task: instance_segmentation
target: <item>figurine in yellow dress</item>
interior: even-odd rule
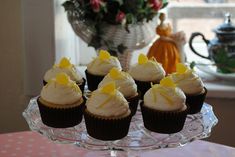
[[[173,34],[172,33],[172,29],[169,23],[165,23],[165,14],[161,13],[159,17],[160,21],[160,23],[156,29],[156,33],[160,36],[153,44],[149,50],[148,55],[147,53],[148,58],[150,58],[154,57],[158,62],[162,64],[163,67],[167,74],[168,74],[172,73],[176,71],[176,64],[183,61],[185,59],[184,58],[181,51],[182,51],[182,47],[185,43],[185,37],[184,32],[180,32]]]

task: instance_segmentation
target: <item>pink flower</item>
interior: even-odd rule
[[[162,5],[162,0],[149,0],[149,1],[151,8],[152,8],[157,11],[160,9],[161,9]]]
[[[94,12],[99,12],[100,11],[101,3],[102,5],[102,0],[90,0],[90,3],[92,8]]]
[[[116,22],[117,22],[121,23],[125,18],[125,13],[121,11],[120,10],[116,16]]]

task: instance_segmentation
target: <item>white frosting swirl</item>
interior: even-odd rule
[[[90,97],[86,103],[87,109],[89,112],[95,115],[104,117],[115,118],[124,117],[130,114],[128,103],[121,93],[118,91],[117,90],[115,95],[112,95],[103,93],[98,89],[93,92],[91,97]]]
[[[43,87],[40,95],[43,100],[49,103],[50,103],[63,106],[68,105],[74,104],[75,103],[80,100],[81,100],[82,96],[82,94],[79,88],[79,87],[74,88],[74,86],[64,85],[58,83],[54,80],[51,80],[51,81],[47,83],[47,85]],[[77,86],[76,83],[75,85]]]
[[[121,65],[119,61],[116,57],[111,56],[108,60],[102,60],[98,57],[93,60],[92,62],[87,65],[87,68],[88,72],[94,75],[98,75],[103,76],[109,73],[110,70],[114,67],[115,67],[121,70]]]
[[[166,87],[162,87],[164,86],[156,85],[159,87],[153,87],[151,88],[145,93],[144,98],[144,105],[152,109],[154,109],[162,111],[171,111],[184,110],[187,108],[185,104],[186,97],[183,92],[183,91],[178,88]]]
[[[76,82],[82,82],[83,80],[81,75],[79,75],[75,67],[69,68],[61,68],[57,66],[56,66],[52,68],[47,71],[44,76],[44,80],[47,82],[53,78],[55,78],[57,74],[62,73],[66,73],[70,78],[72,80]]]
[[[190,94],[188,95],[195,94],[200,94],[204,89],[204,85],[202,81],[198,75],[192,71],[190,70],[186,70],[188,71],[182,74],[174,73],[170,75],[175,84],[186,94]]]
[[[100,82],[98,86],[99,88],[105,85],[110,82],[115,82],[116,85],[118,89],[124,96],[126,98],[133,96],[135,96],[137,93],[137,85],[136,85],[134,80],[133,79],[129,74],[125,72],[121,72],[121,78],[117,79],[113,79],[110,75],[111,74],[106,75],[102,81]]]
[[[147,63],[143,64],[139,64],[137,63],[131,67],[129,71],[128,71],[132,77],[136,80],[141,81],[146,81],[159,82],[165,75],[166,74],[161,64],[158,63],[153,61],[148,61]]]

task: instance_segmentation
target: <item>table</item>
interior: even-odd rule
[[[68,157],[77,156],[81,157],[102,156],[109,155],[115,156],[115,155],[123,157],[124,156],[135,156],[146,157],[165,156],[196,157],[235,157],[235,148],[230,147],[223,145],[208,142],[200,140],[191,143],[183,147],[173,148],[159,149],[159,150],[135,152],[134,153],[118,152],[116,155],[114,151],[110,152],[104,151],[92,151],[80,148],[74,145],[64,144],[58,144],[54,143],[43,136],[35,132],[31,131],[27,131],[23,132],[11,133],[4,134],[0,134],[0,157],[63,157]]]

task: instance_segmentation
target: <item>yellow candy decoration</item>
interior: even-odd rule
[[[60,73],[56,75],[56,82],[63,85],[67,85],[68,84],[70,79],[68,75],[64,73]]]
[[[175,88],[176,86],[171,78],[169,76],[164,78],[160,81],[160,85],[162,86]]]
[[[116,79],[118,79],[122,77],[121,72],[120,70],[114,67],[114,68],[111,69],[109,73],[111,78],[115,80]]]
[[[112,100],[113,96],[114,95],[116,91],[116,87],[115,82],[111,82],[105,85],[101,88],[101,92],[102,92],[109,95],[107,99],[105,100],[104,101],[104,102],[99,105],[98,108],[102,108],[104,106],[111,100]]]
[[[146,55],[142,54],[140,54],[138,58],[138,64],[143,65],[141,64],[146,64],[148,61],[148,59]]]
[[[105,93],[106,94],[114,94],[116,90],[116,87],[115,82],[112,82],[108,83],[101,88],[101,92]]]
[[[111,59],[110,58],[111,56],[109,52],[105,50],[100,50],[99,53],[99,59],[104,61],[105,60]]]
[[[188,69],[189,68],[185,65],[181,63],[178,63],[176,66],[176,72],[179,74],[184,74]]]
[[[72,65],[69,60],[68,58],[64,57],[60,60],[60,62],[58,66],[61,68],[70,68]]]

